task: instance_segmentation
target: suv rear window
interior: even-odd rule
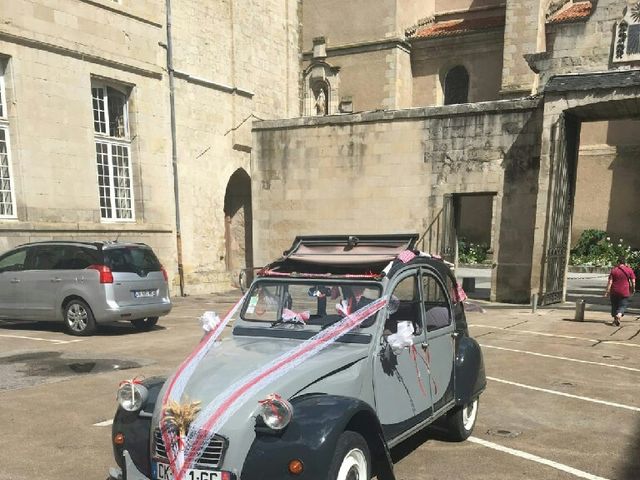
[[[140,247],[123,247],[104,250],[105,262],[108,267],[114,272],[127,272],[132,273],[145,274],[149,272],[161,271],[161,265],[154,253],[150,248]]]

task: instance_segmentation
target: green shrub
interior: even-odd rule
[[[485,262],[488,258],[490,247],[483,243],[478,244],[468,241],[461,237],[458,241],[458,259],[459,263],[468,264],[480,264]]]
[[[624,240],[620,238],[618,241],[612,241],[610,236],[604,230],[590,229],[586,229],[581,235],[574,248],[571,250],[569,263],[572,265],[607,267],[615,265],[620,256],[626,257],[627,263],[634,266],[640,264],[640,251],[632,249],[629,245],[625,245]]]

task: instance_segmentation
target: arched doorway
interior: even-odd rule
[[[253,264],[252,237],[251,179],[245,170],[241,168],[233,173],[227,185],[224,203],[225,225],[225,264],[227,271],[231,273],[234,280],[238,280],[238,274],[241,270],[251,268]]]

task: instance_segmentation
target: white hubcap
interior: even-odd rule
[[[80,332],[86,328],[87,324],[87,312],[81,305],[77,304],[73,304],[67,311],[67,321],[71,329],[75,331]]]
[[[356,448],[348,452],[341,465],[337,476],[337,480],[367,480],[367,464],[365,456],[361,450]]]
[[[469,431],[473,429],[476,420],[478,408],[478,401],[476,398],[472,403],[468,404],[464,407],[462,412],[463,420],[463,425],[466,431]]]

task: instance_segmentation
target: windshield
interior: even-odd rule
[[[336,322],[379,298],[381,290],[379,285],[359,283],[315,282],[288,281],[259,281],[253,285],[246,301],[241,315],[243,319],[272,328],[305,328],[317,330],[316,326],[325,327]],[[364,328],[371,326],[375,320],[374,314],[360,325]]]

